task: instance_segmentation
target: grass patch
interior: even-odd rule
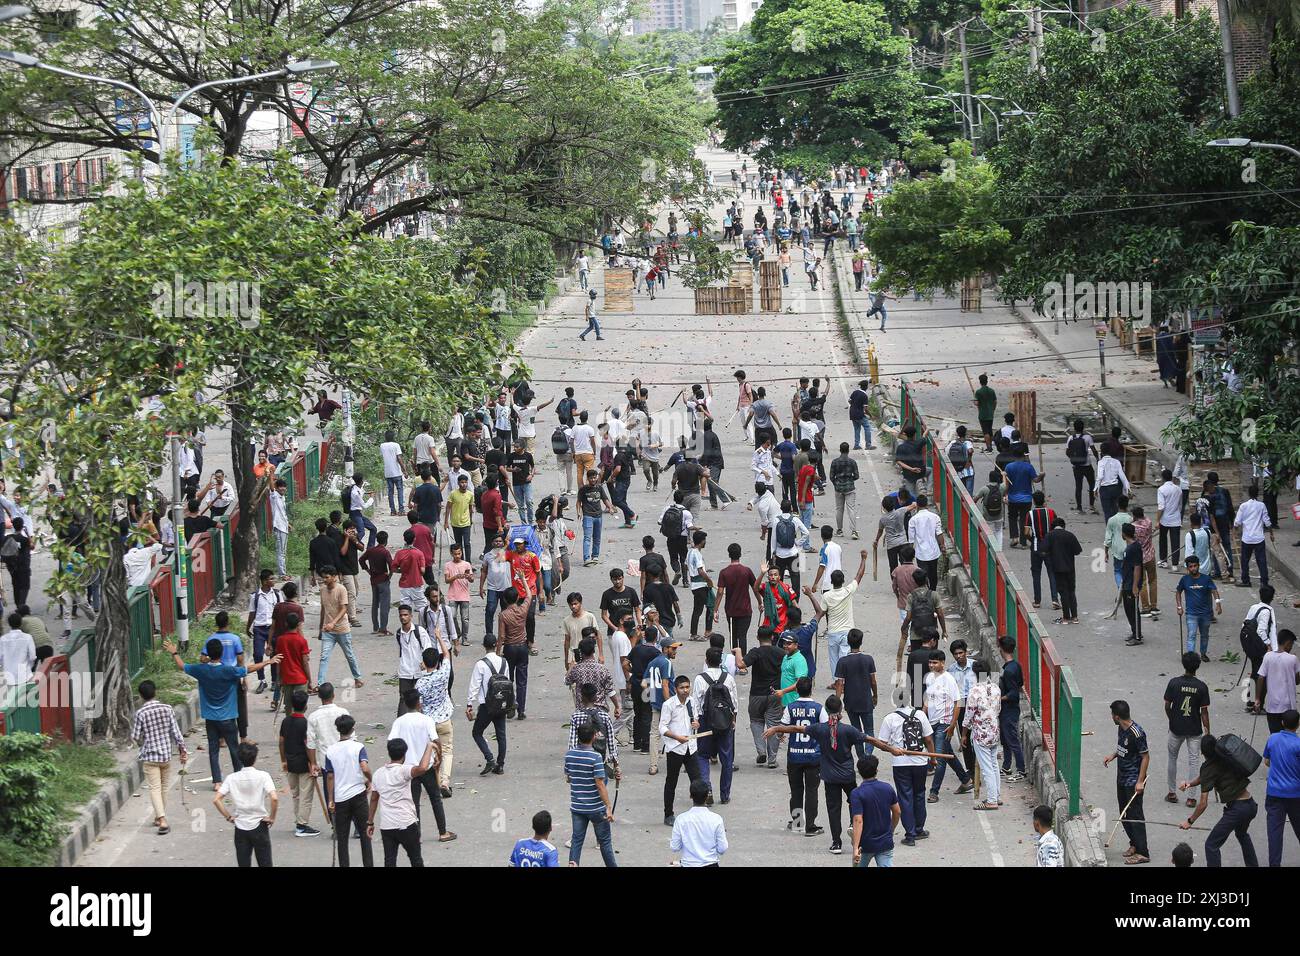
[[[102,780],[117,776],[120,771],[110,748],[106,744],[88,745],[61,743],[49,747],[48,752],[54,769],[43,781],[46,793],[45,802],[61,824],[73,819],[81,806],[98,792]],[[37,849],[20,845],[6,836],[0,836],[0,867],[24,867],[47,866],[54,864],[60,845]]]

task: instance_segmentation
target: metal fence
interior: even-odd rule
[[[991,530],[942,447],[927,430],[921,411],[904,381],[901,398],[901,425],[914,425],[923,442],[932,484],[933,502],[1000,636],[1009,634],[1017,643],[1017,659],[1025,673],[1031,708],[1041,726],[1043,747],[1052,759],[1058,777],[1069,789],[1069,814],[1079,815],[1083,703],[1073,671],[1063,663],[1047,631],[991,534]]]

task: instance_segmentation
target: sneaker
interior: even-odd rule
[[[673,826],[675,819],[675,814],[671,813],[665,814],[664,821],[664,826]]]
[[[916,846],[916,840],[914,837],[906,836],[902,839],[901,843],[903,846],[914,847]]]
[[[1025,779],[1025,773],[1017,771],[1007,775],[1006,780],[1008,782],[1018,782]]]
[[[959,795],[968,793],[974,790],[974,786],[973,782],[968,782],[960,785],[956,792]]]
[[[830,844],[829,852],[834,855],[838,855],[842,854],[842,844],[837,841]]]
[[[503,775],[505,771],[504,764],[498,764],[493,767],[492,773],[496,775]]]
[[[1202,653],[1201,658],[1204,663],[1210,663],[1210,658],[1208,654]]]
[[[810,837],[818,835],[825,832],[823,827],[814,825],[815,826],[810,827],[805,830],[805,835]]]
[[[1139,645],[1141,642],[1134,637],[1130,636],[1125,642],[1125,645],[1131,647]]]
[[[852,533],[852,539],[855,540],[859,540],[860,538],[859,533],[855,531],[853,532]]]
[[[1169,563],[1165,560],[1161,560],[1157,562],[1157,568],[1165,568],[1169,567]]]
[[[710,806],[714,805],[714,798],[712,793],[710,792],[706,799],[706,806]]]
[[[493,772],[495,768],[495,763],[489,760],[484,765],[479,774],[481,776],[487,775]]]
[[[451,788],[446,786],[440,786],[440,794],[443,799],[449,799],[453,797],[453,792]]]
[[[756,765],[761,766],[765,766],[767,762],[767,758],[766,754],[759,754],[756,759]]]
[[[257,686],[254,693],[259,695],[264,693],[268,686],[265,681],[260,681]]]
[[[294,836],[302,838],[308,838],[320,835],[320,830],[308,825],[299,825],[295,827]]]
[[[918,829],[915,834],[915,838],[918,840],[927,839],[930,835],[929,830],[922,829]]]

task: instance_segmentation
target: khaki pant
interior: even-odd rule
[[[170,762],[163,763],[155,762],[143,762],[144,780],[144,789],[148,792],[156,818],[162,818],[166,817],[165,804],[165,792],[167,788],[171,769]]]
[[[594,468],[595,460],[595,454],[575,454],[574,458],[577,475],[576,474],[578,488],[585,484],[587,471]]]
[[[289,791],[292,797],[295,824],[299,826],[306,826],[309,822],[315,795],[315,783],[310,773],[296,773],[290,772],[286,774]]]
[[[441,753],[440,763],[438,769],[438,786],[450,788],[453,758],[453,721],[450,719],[436,724],[437,738]]]
[[[654,741],[651,747],[650,756],[650,767],[657,770],[659,763],[659,758],[663,750],[664,742],[660,729],[661,710],[653,707],[651,717],[651,725]]]
[[[530,454],[534,454],[535,442],[535,437],[522,436],[522,439],[525,451]]]
[[[1142,593],[1144,608],[1148,610],[1158,609],[1157,570],[1156,560],[1144,562],[1144,577]]]
[[[357,575],[341,575],[348,597],[348,607],[347,611],[349,620],[352,626],[358,626],[360,622],[359,613],[357,604],[358,588]]]

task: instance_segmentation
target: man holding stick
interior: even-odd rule
[[[1117,761],[1117,801],[1121,808],[1121,821],[1131,843],[1124,853],[1126,865],[1150,863],[1143,806],[1143,797],[1150,760],[1147,738],[1144,730],[1131,718],[1129,703],[1123,700],[1114,700],[1111,705],[1112,719],[1118,729],[1116,752],[1103,758],[1103,766],[1108,766],[1112,760]]]
[[[933,763],[933,758],[925,755],[933,752],[933,728],[925,713],[914,707],[900,707],[886,716],[881,723],[880,734],[884,747],[894,754],[893,771],[905,834],[901,844],[914,847],[918,839],[926,839],[930,834],[924,827],[927,818],[926,799],[927,767]]]

